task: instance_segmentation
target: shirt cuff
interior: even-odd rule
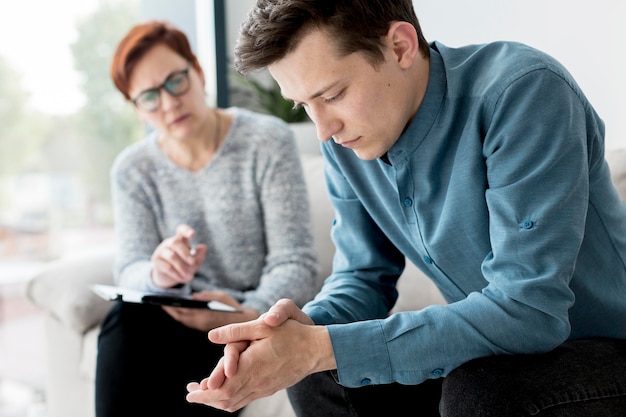
[[[370,320],[359,322],[327,326],[329,333],[337,366],[338,378],[341,385],[348,387],[359,387],[378,384],[387,384],[392,382],[391,364],[382,325],[381,320]]]

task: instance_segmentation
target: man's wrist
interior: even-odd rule
[[[336,369],[336,364],[335,357],[329,332],[327,326],[312,326],[315,332],[314,339],[315,340],[314,347],[316,353],[313,357],[317,357],[317,362],[314,367],[314,372],[328,371]]]

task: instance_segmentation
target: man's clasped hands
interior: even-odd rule
[[[242,323],[236,323],[213,329],[207,335],[211,342],[225,345],[224,354],[211,374],[199,382],[192,382],[187,385],[187,402],[200,403],[231,412],[241,409],[255,399],[268,396],[280,390],[293,385],[312,373],[336,368],[329,335],[325,326],[315,326],[312,320],[290,300],[284,299],[279,301],[266,313],[254,320]]]

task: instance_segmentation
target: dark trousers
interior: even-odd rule
[[[207,337],[207,333],[188,328],[173,319],[157,306],[123,303],[116,303],[104,320],[98,342],[98,351],[96,373],[96,417],[172,416],[197,417],[232,416],[237,414],[226,413],[204,405],[190,404],[185,400],[187,382],[198,381],[208,376],[223,353],[223,346],[212,344]]]
[[[522,417],[527,416],[550,417],[626,417],[626,340],[590,339],[567,342],[546,354],[498,356],[476,359],[461,366],[442,379],[430,380],[418,385],[391,384],[356,388],[345,388],[338,384],[330,372],[316,373],[287,390],[298,417],[324,416],[329,417],[409,416],[418,417]]]

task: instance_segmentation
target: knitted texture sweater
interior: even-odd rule
[[[234,116],[233,124],[213,159],[198,171],[193,172],[175,164],[159,148],[155,132],[140,142],[130,145],[119,154],[111,168],[111,176],[117,246],[114,276],[118,285],[141,290],[176,292],[211,290],[226,290],[246,306],[264,312],[281,297],[290,298],[300,305],[311,299],[317,290],[316,277],[319,267],[313,244],[308,196],[298,153],[291,130],[283,121],[271,116],[262,115],[240,108],[228,108]],[[156,287],[151,279],[152,264],[150,259],[156,247],[166,238],[173,236],[177,226],[183,223],[190,225],[197,232],[193,242],[207,244],[208,250],[204,261],[190,285],[180,290],[166,290]]]

